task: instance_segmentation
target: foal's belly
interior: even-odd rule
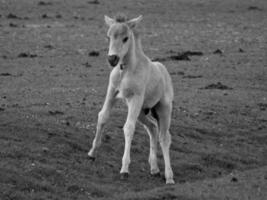
[[[148,90],[145,94],[144,102],[143,107],[146,108],[151,108],[155,106],[160,100],[162,97],[162,91],[163,91],[160,86],[158,86],[150,90],[148,88]]]

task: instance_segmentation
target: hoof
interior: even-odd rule
[[[161,176],[160,172],[155,172],[157,173],[151,173],[151,176],[157,178],[161,177]]]
[[[89,160],[93,161],[94,162],[96,158],[93,156],[89,156]]]
[[[166,184],[171,185],[175,184],[174,180],[172,179],[168,179],[170,180],[166,180]]]
[[[120,179],[123,180],[124,180],[128,179],[129,175],[129,174],[130,173],[124,172],[120,174]]]

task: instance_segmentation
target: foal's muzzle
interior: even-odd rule
[[[114,67],[118,64],[119,60],[119,56],[115,55],[111,55],[109,56],[108,57],[108,61],[111,66]]]

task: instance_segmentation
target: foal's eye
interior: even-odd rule
[[[126,37],[123,39],[123,43],[126,43],[128,41],[128,37]]]

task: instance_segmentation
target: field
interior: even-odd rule
[[[265,200],[267,195],[267,5],[267,0],[150,0],[121,0],[115,1],[99,0],[0,0],[0,175],[0,200],[37,200],[54,199],[63,200],[82,199],[191,200]],[[110,121],[105,130],[102,146],[94,163],[86,157],[94,137],[97,115],[104,101],[110,69],[107,63],[107,55],[108,43],[105,39],[107,28],[104,22],[104,15],[114,16],[118,12],[122,12],[132,18],[142,14],[144,18],[138,29],[141,34],[144,51],[151,59],[160,61],[165,64],[172,77],[175,93],[171,130],[172,137],[171,156],[176,185],[166,186],[163,178],[151,177],[149,173],[148,155],[149,151],[149,139],[143,128],[139,124],[135,132],[131,154],[132,161],[128,180],[121,180],[119,174],[124,145],[123,127],[127,109],[123,102],[118,103],[114,109]],[[164,168],[162,155],[159,151],[159,164],[162,173]]]

